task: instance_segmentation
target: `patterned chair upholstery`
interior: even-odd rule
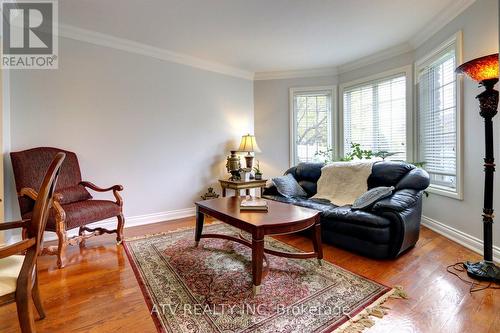
[[[44,172],[58,152],[64,152],[67,156],[62,166],[54,197],[54,206],[50,213],[47,223],[46,230],[56,232],[59,240],[57,248],[51,247],[44,249],[43,254],[53,254],[58,256],[58,267],[62,268],[65,264],[64,259],[65,249],[68,244],[73,245],[78,244],[82,246],[87,238],[105,233],[117,233],[117,243],[121,243],[123,236],[124,217],[122,211],[123,202],[118,192],[123,190],[122,185],[116,185],[109,188],[100,188],[89,182],[82,181],[78,159],[75,153],[56,148],[40,147],[23,151],[10,153],[11,157],[22,219],[30,219],[33,209],[37,194],[36,192],[40,187],[43,180]],[[91,229],[85,225],[113,217],[117,217],[118,221],[117,229],[111,230],[100,228]],[[113,191],[115,201],[93,199],[87,188],[99,192]],[[79,235],[70,239],[66,237],[66,231],[79,227]]]

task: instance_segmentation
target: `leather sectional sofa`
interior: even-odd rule
[[[419,237],[419,233],[422,207],[422,194],[429,184],[429,176],[426,171],[404,162],[381,161],[374,163],[371,174],[367,181],[367,189],[382,186],[394,186],[395,190],[391,196],[380,200],[367,210],[351,210],[349,206],[336,206],[332,204],[310,199],[316,192],[318,180],[321,174],[322,163],[302,163],[287,170],[284,174],[292,174],[297,181],[308,194],[308,198],[287,198],[279,194],[274,186],[265,189],[263,197],[273,200],[316,209],[322,211],[321,218],[323,242],[331,244],[370,257],[379,259],[394,258],[415,245]]]

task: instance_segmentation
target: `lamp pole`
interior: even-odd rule
[[[480,81],[482,86],[486,87],[484,91],[476,97],[479,101],[480,105],[480,115],[484,118],[485,126],[485,147],[484,170],[485,174],[484,191],[483,222],[484,256],[484,260],[476,263],[466,262],[464,265],[469,276],[479,279],[493,281],[500,281],[500,269],[493,263],[493,242],[492,238],[493,228],[493,190],[495,166],[494,162],[493,141],[493,118],[497,112],[499,93],[493,86],[498,82],[497,78]]]

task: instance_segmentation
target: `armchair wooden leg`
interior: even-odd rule
[[[34,285],[32,291],[32,296],[35,307],[36,308],[39,315],[40,319],[44,319],[45,318],[45,314],[42,302],[41,301],[39,290],[38,279],[38,277],[36,273]]]
[[[123,240],[123,232],[124,224],[125,220],[123,214],[121,214],[117,216],[118,220],[117,231],[117,236],[116,241],[117,239],[117,244],[121,244]]]
[[[21,333],[33,333],[36,331],[35,328],[34,317],[30,306],[31,294],[29,290],[16,290],[16,304],[19,322],[21,329]]]
[[[79,246],[80,248],[84,248],[85,247],[85,243],[86,239],[82,237],[79,242]],[[80,226],[79,229],[79,236],[83,236],[85,234],[84,227]]]
[[[57,265],[59,269],[63,268],[65,265],[65,255],[67,244],[67,237],[65,227],[64,225],[58,227],[56,232],[58,237],[57,261]]]

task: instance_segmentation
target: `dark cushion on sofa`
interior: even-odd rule
[[[367,181],[368,185],[368,189],[381,186],[392,186],[396,187],[399,181],[410,171],[416,167],[405,162],[389,161],[381,161],[373,164],[372,168],[372,172]]]
[[[298,165],[291,168],[286,171],[285,174],[292,174],[302,188],[307,192],[307,196],[311,197],[316,194],[317,190],[317,182],[321,175],[321,169],[324,165],[324,163],[299,163]]]
[[[396,186],[396,190],[403,189],[414,189],[419,191],[424,190],[428,187],[430,183],[430,179],[428,173],[424,170],[420,168],[415,168],[409,172],[400,180]]]

